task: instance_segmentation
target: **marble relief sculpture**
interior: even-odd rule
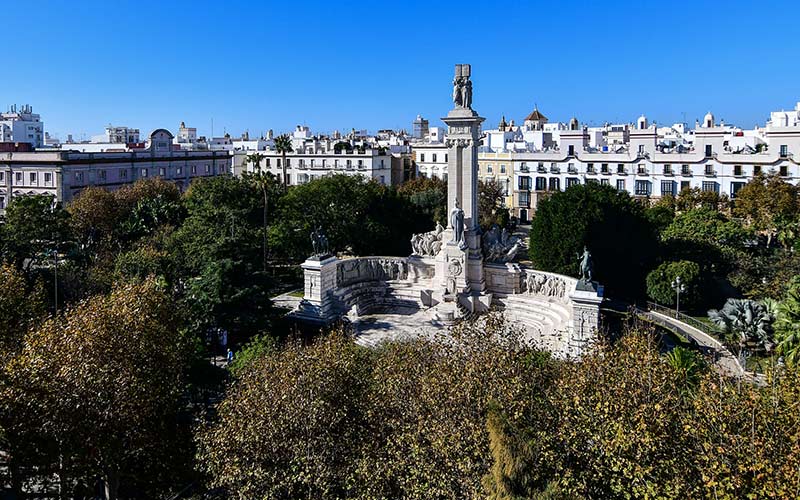
[[[532,272],[528,272],[525,278],[525,289],[529,295],[540,295],[553,298],[564,299],[566,291],[566,284],[562,278],[555,276]]]
[[[437,222],[436,228],[432,231],[426,233],[414,234],[411,239],[412,255],[431,257],[436,256],[441,249],[444,230],[441,224]]]
[[[514,237],[504,228],[502,230],[495,224],[482,238],[482,248],[484,257],[488,262],[505,263],[513,261],[520,249],[522,245],[518,238]]]

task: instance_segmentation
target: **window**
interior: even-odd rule
[[[210,173],[211,169],[209,164],[206,164],[205,167],[205,173],[208,174]],[[287,159],[287,163],[288,165],[288,161]]]
[[[787,157],[788,155],[788,146],[786,145],[781,145],[780,148],[780,156],[783,157]]]
[[[0,171],[0,182],[4,182],[4,172]]]
[[[351,168],[352,166],[352,160],[348,159],[347,161],[346,159],[346,166],[347,168]]]
[[[420,162],[425,162],[425,155],[424,153],[420,153]]]
[[[621,191],[625,191],[626,189],[626,183],[624,179],[618,179],[616,182],[616,186],[617,190]]]
[[[713,149],[712,145],[706,145],[705,148],[705,156],[707,157],[711,157],[713,154]]]
[[[669,181],[663,180],[665,181],[661,181],[661,196],[674,196],[675,194],[674,190],[675,184],[673,181]]]
[[[35,172],[31,172],[30,174],[29,172],[29,181],[31,184],[35,184],[37,181],[37,175]]]
[[[505,174],[506,172],[506,168],[505,164],[501,164],[500,167],[500,172],[501,174]]]
[[[645,153],[645,146],[643,145],[639,145],[638,148],[638,152],[640,155]]]
[[[545,172],[545,167],[544,163],[540,163],[542,162],[538,163],[537,170],[539,172]]]
[[[568,163],[567,170],[570,173],[577,173],[577,169],[574,164],[575,163]]]
[[[607,163],[603,163],[602,165],[601,163],[601,173],[606,174],[610,173],[609,169],[609,165]]]
[[[684,190],[691,189],[690,182],[691,181],[681,181],[680,186],[680,191],[683,192]]]
[[[166,169],[162,167],[160,167],[159,170],[159,176],[164,177],[166,176]]]
[[[646,175],[648,174],[646,165],[642,163],[638,165],[638,174],[641,175]]]
[[[519,199],[518,197],[519,202],[519,206],[527,207],[530,206],[530,197],[528,192],[524,191],[519,193]]]
[[[444,160],[444,162],[448,162],[448,155],[449,154],[445,153]]]
[[[740,165],[734,165],[734,176],[741,176],[743,175],[742,166]]]
[[[625,174],[625,168],[624,164],[618,164],[617,167],[617,173],[620,174]]]
[[[707,164],[705,167],[705,175],[708,176],[714,176],[715,174],[714,165],[712,164]]]
[[[5,198],[0,196],[0,209],[4,209],[5,207]]]
[[[550,178],[549,181],[549,190],[552,191],[559,191],[560,189],[560,179],[558,178]]]
[[[276,163],[277,167],[281,167],[281,160],[279,157],[277,160],[276,158]]]
[[[384,162],[386,160],[382,159],[380,161],[380,167],[383,168],[384,168],[385,165]]]
[[[691,174],[690,166],[687,164],[683,164],[681,167],[681,174],[684,176],[690,176]]]
[[[575,152],[574,145],[569,145],[568,148],[568,155],[570,156],[574,156],[575,154]]]
[[[672,168],[670,164],[665,164],[663,167],[663,175],[672,175]]]
[[[602,178],[604,179],[600,179],[600,184],[605,186],[609,186],[610,184],[610,180],[607,178]]]
[[[106,170],[102,169],[100,170],[98,170],[98,179],[102,181],[105,181],[107,176],[106,174]]]
[[[16,172],[15,175],[15,183],[22,184],[23,180],[23,176],[21,172]],[[77,172],[76,174],[76,181],[77,179]]]
[[[547,179],[543,177],[537,177],[536,180],[536,190],[538,191],[542,191],[546,190],[546,185]]]
[[[566,180],[566,187],[567,189],[572,186],[575,185],[580,184],[580,180],[577,178],[572,177],[568,177]],[[589,182],[588,179],[587,182]]]
[[[83,182],[83,172],[75,172],[74,176],[75,182]]]
[[[44,180],[46,185],[48,185],[52,183],[52,173],[45,173],[44,176]],[[0,180],[2,180],[2,176],[0,174]]]
[[[636,180],[635,183],[635,195],[640,196],[646,196],[650,195],[650,188],[651,184],[649,181],[641,180]]]
[[[122,169],[121,171],[120,169],[120,178],[123,179],[127,179],[128,175],[128,171],[126,169]]]
[[[434,153],[432,155],[432,162],[436,163],[437,161],[437,155],[438,154]]]
[[[718,183],[713,181],[704,181],[702,184],[702,191],[705,192],[718,192]]]
[[[191,168],[191,173],[192,175],[196,175],[197,173],[197,165],[192,165]]]
[[[780,176],[784,177],[788,176],[788,166],[784,165],[783,165],[779,167],[780,175]]]
[[[492,174],[493,172],[493,168],[491,164],[488,164],[487,167],[487,172],[488,174]]]
[[[176,167],[176,174],[177,176],[181,176],[182,174],[182,168],[183,167],[180,166]]]
[[[560,171],[559,167],[558,167],[557,163],[551,163],[550,171],[553,173],[559,173]]]
[[[587,174],[590,173],[594,173],[594,164],[592,163],[588,163],[587,166]]]
[[[142,168],[144,169],[141,169],[141,176],[142,178],[146,178],[148,175],[148,170],[146,168]]]
[[[754,165],[753,168],[753,175],[757,175],[762,173],[762,166],[758,165]]]
[[[520,190],[530,190],[531,180],[531,178],[527,176],[522,176],[524,177],[519,177],[519,180],[518,185]]]
[[[270,161],[272,160],[270,158],[266,158],[266,166],[268,169],[271,165]]]
[[[383,185],[385,185],[385,177],[386,176],[382,175],[380,177],[380,183]]]

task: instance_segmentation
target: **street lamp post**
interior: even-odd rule
[[[686,290],[685,286],[682,282],[680,276],[677,276],[673,281],[671,285],[676,292],[676,312],[680,312],[680,294]]]

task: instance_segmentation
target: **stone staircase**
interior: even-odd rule
[[[422,301],[422,293],[429,289],[428,284],[423,282],[391,281],[371,281],[353,284],[345,288],[337,290],[334,294],[337,312],[342,315],[353,315],[360,316],[379,313],[390,313],[394,311],[423,310],[427,308]]]
[[[495,305],[499,308],[504,309],[508,320],[524,328],[527,337],[543,347],[554,351],[558,351],[566,348],[567,334],[569,330],[571,313],[568,306],[559,302],[525,294],[521,294],[495,299]]]

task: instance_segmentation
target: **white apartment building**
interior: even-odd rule
[[[41,148],[44,144],[44,126],[39,114],[33,113],[31,105],[18,106],[13,104],[6,113],[0,113],[0,142],[26,142],[32,144],[33,148]]]
[[[645,116],[641,116],[632,129],[618,131],[628,135],[628,142],[623,147],[592,147],[587,127],[581,126],[575,118],[566,129],[559,132],[558,147],[549,151],[535,151],[512,154],[514,165],[514,214],[524,221],[529,219],[539,200],[550,192],[565,189],[574,184],[596,182],[624,190],[637,197],[656,198],[667,195],[677,195],[682,189],[695,188],[735,197],[737,192],[758,172],[775,172],[789,182],[797,183],[800,178],[800,103],[794,111],[774,113],[764,130],[747,131],[717,123],[712,113],[708,113],[691,134],[677,128],[675,136],[690,137],[691,141],[674,145],[678,140],[666,143],[656,127],[650,124]]]
[[[124,145],[140,142],[140,132],[138,128],[133,128],[122,126],[112,126],[110,123],[105,129],[104,134],[97,136],[93,136],[91,142],[94,143],[100,143]]]
[[[324,176],[335,174],[358,175],[371,179],[388,186],[402,181],[402,158],[393,155],[383,149],[355,148],[350,150],[342,148],[333,149],[313,149],[297,150],[286,154],[286,178],[288,185],[299,185]],[[280,179],[283,174],[282,155],[273,149],[259,151],[264,157],[258,166],[262,171],[271,173]],[[237,153],[237,163],[242,162],[244,171],[251,172],[256,171],[257,167],[251,163],[244,163],[246,151]]]
[[[429,143],[416,143],[412,145],[413,157],[417,176],[433,178],[434,177],[446,180],[447,176],[448,150],[444,142],[431,142]]]
[[[5,208],[11,199],[18,196],[45,194],[52,195],[56,201],[67,203],[88,186],[98,186],[113,190],[142,178],[159,177],[176,183],[183,190],[196,178],[228,174],[231,169],[231,156],[225,151],[188,151],[172,150],[173,135],[165,129],[157,129],[150,134],[147,147],[143,149],[131,149],[124,151],[82,152],[63,150],[0,153],[0,213],[4,213]]]

